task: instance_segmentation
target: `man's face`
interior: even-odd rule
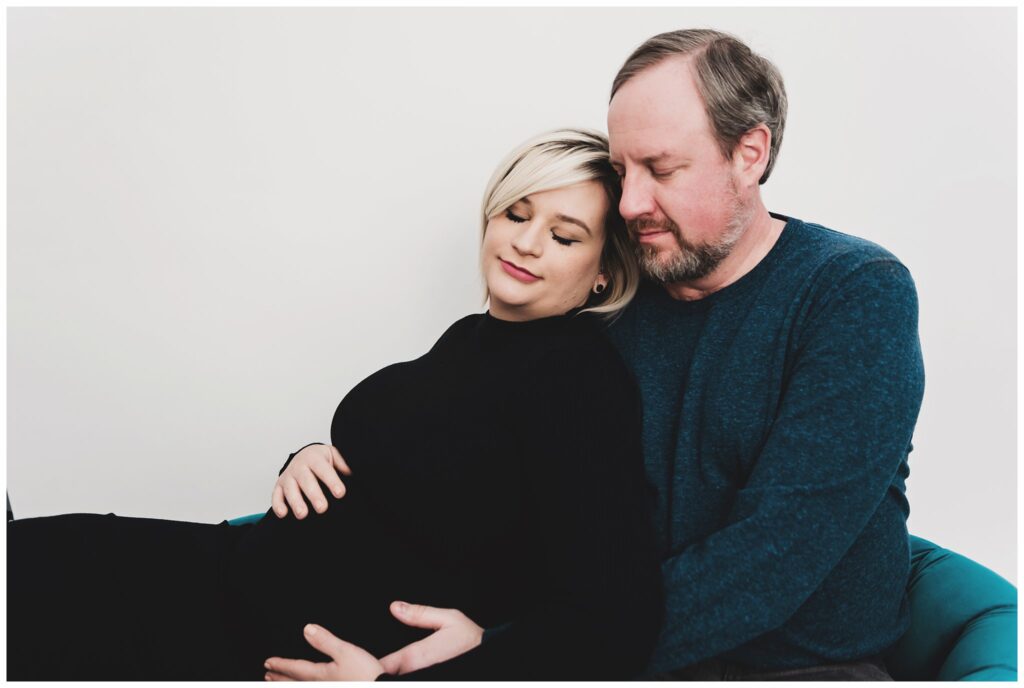
[[[641,267],[650,278],[663,283],[697,280],[711,273],[728,254],[744,232],[751,215],[738,195],[732,162],[721,154],[687,58],[670,58],[634,76],[619,89],[609,107],[608,122],[612,163],[622,177],[623,193],[619,208],[634,239]]]

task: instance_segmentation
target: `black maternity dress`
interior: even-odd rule
[[[395,622],[387,608],[394,599],[460,609],[484,628],[499,628],[482,645],[453,660],[406,676],[418,679],[621,679],[640,673],[655,643],[662,610],[661,577],[650,518],[650,494],[641,464],[639,399],[629,374],[591,316],[572,314],[519,323],[498,320],[485,313],[456,321],[424,357],[382,369],[356,386],[341,402],[332,421],[331,440],[352,468],[344,498],[329,497],[328,511],[299,520],[268,515],[256,524],[233,526],[81,514],[19,520],[8,523],[8,679],[262,679],[267,656],[326,660],[303,640],[302,627],[312,621],[379,657],[430,633]]]

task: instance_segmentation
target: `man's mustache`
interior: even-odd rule
[[[678,236],[678,227],[674,222],[668,219],[642,218],[636,218],[626,222],[627,229],[633,237],[640,232],[652,230],[669,231]]]

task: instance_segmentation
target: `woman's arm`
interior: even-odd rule
[[[308,507],[304,495],[317,513],[324,513],[328,507],[328,503],[320,487],[321,483],[329,489],[335,498],[342,498],[347,490],[337,474],[350,475],[351,471],[337,449],[320,443],[311,443],[290,455],[280,471],[272,493],[272,509],[279,518],[284,518],[288,514],[289,506],[297,519],[302,520],[308,513]]]

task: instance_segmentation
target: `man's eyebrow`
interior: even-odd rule
[[[664,160],[667,158],[671,157],[671,154],[667,152],[661,152],[657,154],[644,157],[641,161],[646,165],[651,165]]]
[[[647,166],[652,165],[674,157],[672,153],[665,151],[650,155],[641,158],[640,162]],[[616,158],[610,158],[610,165],[619,167],[623,166],[622,161]]]
[[[592,233],[589,227],[582,221],[572,217],[560,213],[556,214],[556,218],[561,221],[577,225],[586,231],[589,236],[592,236]]]

